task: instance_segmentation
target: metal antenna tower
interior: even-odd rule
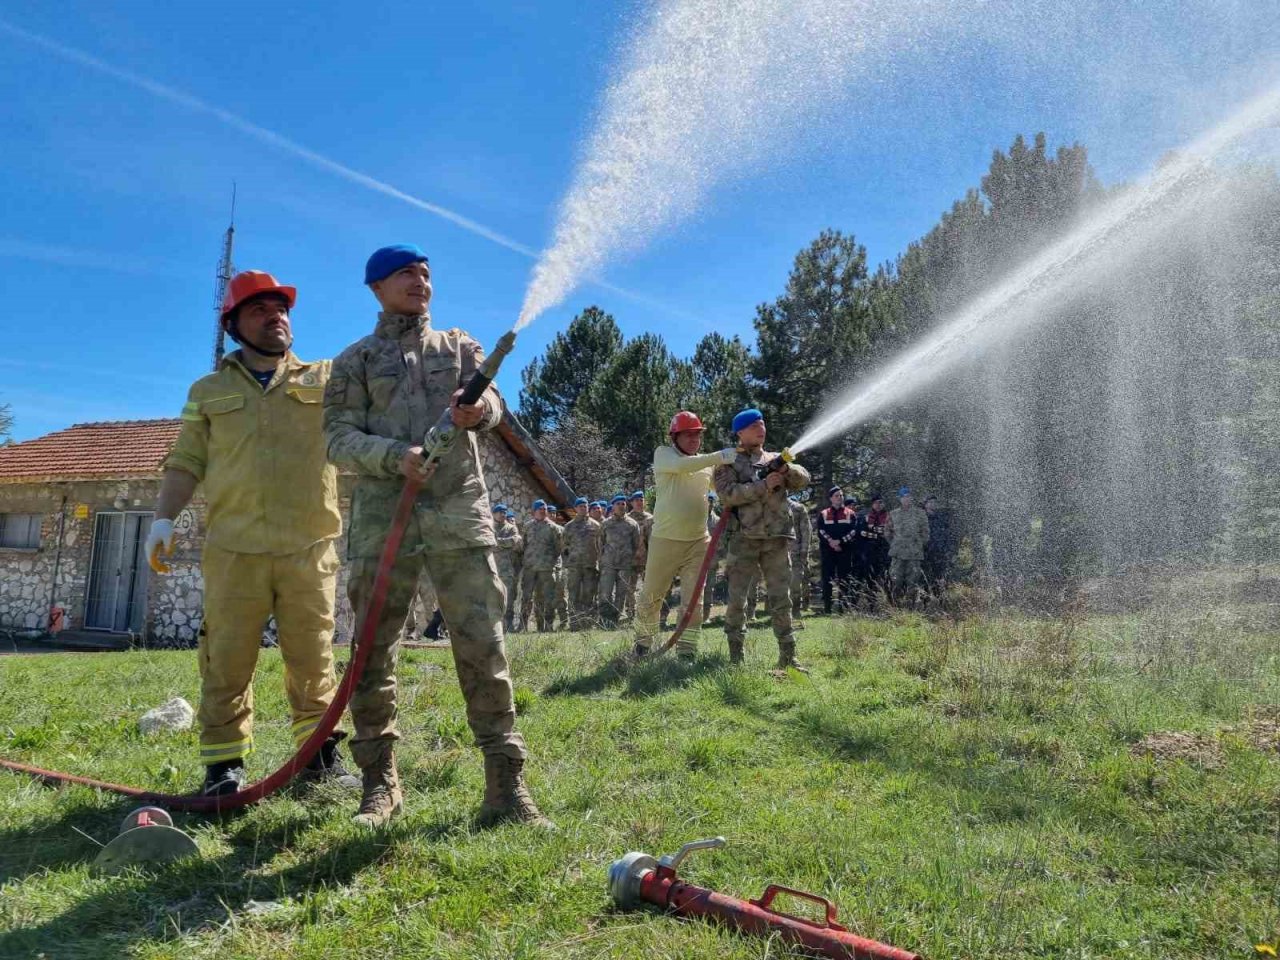
[[[228,285],[234,273],[233,257],[234,221],[236,194],[236,185],[233,180],[233,191],[230,222],[224,237],[222,252],[216,273],[214,297],[215,337],[212,368],[216,371],[223,357],[225,350],[225,333],[221,321],[222,306]]]

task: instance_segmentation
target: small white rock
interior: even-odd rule
[[[180,697],[175,697],[161,706],[146,712],[139,720],[139,731],[146,736],[165,731],[182,731],[192,727],[194,719],[194,710],[186,700]]]

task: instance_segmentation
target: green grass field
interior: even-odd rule
[[[668,659],[621,674],[609,665],[623,634],[517,635],[510,646],[534,795],[562,829],[552,835],[511,826],[483,833],[471,827],[483,780],[447,652],[411,651],[402,661],[402,770],[409,812],[391,830],[373,835],[348,824],[355,798],[296,790],[226,819],[178,818],[197,839],[203,856],[148,873],[95,878],[89,864],[132,804],[85,788],[55,789],[0,771],[0,957],[66,958],[631,957],[709,958],[790,956],[780,945],[648,911],[618,913],[606,896],[606,866],[627,850],[668,853],[687,840],[724,834],[729,847],[691,858],[682,872],[691,881],[749,898],[773,881],[828,895],[851,929],[934,958],[1248,958],[1280,932],[1280,716],[1280,635],[1274,627],[1214,610],[1176,614],[1158,604],[1145,615],[1059,619],[989,616],[933,622],[907,615],[892,619],[811,619],[799,642],[812,677],[769,675],[775,648],[768,629],[752,629],[747,667],[729,669],[719,629],[700,634],[705,657],[688,667]],[[193,787],[200,776],[192,732],[143,739],[135,728],[140,713],[174,695],[197,698],[196,667],[191,653],[0,656],[0,756],[171,791]],[[288,753],[279,657],[267,651],[258,676],[258,775]]]

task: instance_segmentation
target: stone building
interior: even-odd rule
[[[29,441],[0,448],[0,629],[36,634],[68,630],[100,636],[129,636],[156,647],[193,645],[202,616],[202,585],[199,567],[206,508],[199,494],[177,519],[172,572],[157,577],[146,564],[143,548],[160,482],[162,461],[179,434],[179,419],[82,423]],[[524,514],[535,498],[571,505],[574,493],[510,411],[496,430],[479,436],[490,500],[506,502]],[[346,601],[345,571],[339,583],[339,639],[349,636],[354,618]],[[340,477],[342,515],[347,516],[353,477]]]

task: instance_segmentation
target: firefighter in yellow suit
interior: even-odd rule
[[[332,652],[338,559],[334,543],[341,531],[335,468],[327,462],[322,425],[323,395],[331,361],[305,362],[293,354],[290,315],[297,291],[261,271],[246,271],[231,279],[223,306],[223,328],[241,346],[190,388],[178,440],[167,458],[154,521],[145,544],[148,561],[163,573],[163,555],[173,550],[173,520],[200,486],[207,504],[207,530],[202,556],[204,615],[198,644],[201,681],[200,754],[207,770],[202,792],[209,796],[235,793],[246,781],[244,761],[253,746],[253,678],[265,623],[275,615],[295,743],[300,744],[312,734],[337,691]],[[346,771],[336,748],[343,735],[335,732],[302,774],[311,779],[327,779],[354,790],[360,782]]]

